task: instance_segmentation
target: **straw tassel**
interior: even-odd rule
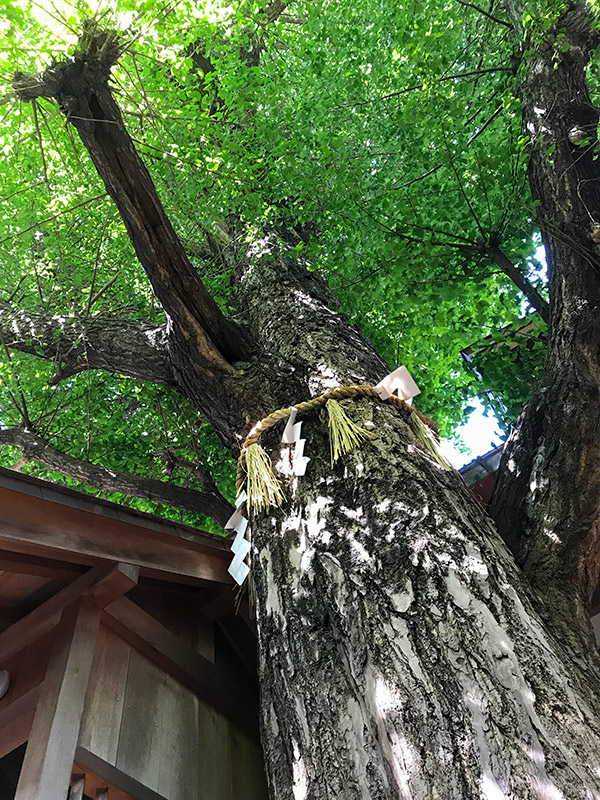
[[[428,426],[426,426],[416,413],[411,413],[411,426],[416,436],[420,443],[433,457],[436,461],[444,470],[449,471],[453,469],[451,464],[440,451],[438,441],[433,433]]]
[[[260,445],[253,443],[246,449],[247,495],[247,507],[249,512],[258,512],[267,510],[272,506],[280,507],[286,499],[280,484],[273,471],[270,459]]]
[[[330,399],[326,405],[329,419],[328,424],[329,429],[331,461],[332,467],[338,458],[361,444],[366,440],[374,437],[375,435],[353,422],[348,416],[342,407],[336,400]]]

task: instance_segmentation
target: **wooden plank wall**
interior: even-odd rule
[[[169,800],[233,800],[242,797],[246,800],[265,800],[267,796],[260,748],[223,716],[105,627],[100,626],[79,741],[79,745]]]

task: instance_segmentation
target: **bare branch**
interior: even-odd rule
[[[456,0],[459,4],[465,7],[471,8],[477,11],[494,22],[503,26],[510,28],[513,28],[509,23],[495,16],[478,5],[474,3],[468,2],[465,0]]]
[[[289,4],[289,2],[283,2],[283,0],[273,0],[266,6],[266,11],[267,19],[268,23],[272,23],[276,22],[281,15]]]
[[[538,312],[544,321],[548,323],[550,315],[549,305],[536,288],[520,271],[497,245],[491,244],[484,248],[485,253],[490,259],[495,264],[508,276],[523,293],[527,298],[532,307]]]
[[[8,236],[0,240],[0,245],[12,239],[25,234],[33,230],[37,230],[42,226],[57,219],[90,203],[106,198],[107,194],[105,193],[94,197],[89,198],[44,219],[38,221],[26,228]]]
[[[481,135],[501,112],[504,106],[500,104],[486,121],[470,138],[465,145],[462,151],[463,152]],[[428,177],[445,165],[441,163],[417,177],[398,187],[394,191],[405,188]]]
[[[15,309],[5,304],[0,304],[0,336],[7,348],[31,354],[57,364],[58,370],[53,383],[88,369],[101,369],[139,379],[169,386],[177,386],[168,357],[166,326],[144,324],[133,321],[101,316],[94,316],[81,319],[58,314],[54,315]]]
[[[157,454],[165,464],[167,474],[171,477],[176,469],[181,469],[188,472],[190,477],[199,481],[204,492],[221,495],[206,464],[200,461],[192,462],[177,455],[175,449],[167,446]]]
[[[335,106],[335,109],[342,109],[361,106],[390,99],[410,92],[423,89],[426,84],[422,82],[390,93],[372,98],[368,100],[356,102]],[[499,72],[510,72],[512,68],[501,66],[497,67],[465,71],[443,76],[437,79],[437,82],[441,82],[462,79],[469,77]]]
[[[22,454],[19,464],[24,460],[38,462],[62,474],[104,491],[113,491],[157,503],[204,514],[212,518],[223,526],[233,511],[233,507],[228,502],[215,488],[208,491],[197,491],[179,486],[173,483],[108,469],[88,461],[79,460],[51,446],[34,431],[24,426],[0,430],[0,445],[9,445],[17,447]]]

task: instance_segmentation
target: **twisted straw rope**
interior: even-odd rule
[[[329,391],[324,394],[301,403],[274,411],[254,425],[242,445],[237,465],[236,482],[236,491],[239,493],[245,481],[246,451],[251,444],[257,443],[264,432],[272,427],[278,422],[289,417],[293,407],[300,414],[323,406],[331,399],[339,400],[359,396],[370,397],[384,403],[388,403],[397,408],[415,414],[430,428],[437,434],[439,434],[438,428],[432,420],[424,414],[395,395],[391,395],[385,400],[381,400],[376,387],[369,385],[354,385],[352,386],[340,387]]]

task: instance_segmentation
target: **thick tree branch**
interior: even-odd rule
[[[167,333],[165,325],[149,325],[121,319],[99,316],[88,317],[84,319],[14,309],[7,305],[0,305],[0,343],[11,349],[31,354],[57,364],[57,373],[51,383],[57,384],[62,379],[89,369],[101,369],[154,383],[170,386],[176,385],[167,351]]]
[[[198,491],[178,486],[174,484],[133,474],[114,471],[89,462],[77,459],[51,446],[35,432],[24,427],[16,427],[0,431],[0,445],[11,445],[17,447],[28,461],[36,461],[62,474],[104,491],[113,491],[154,502],[207,515],[221,525],[225,523],[234,509],[212,484],[210,491]]]
[[[268,23],[274,23],[283,13],[289,4],[289,2],[285,2],[282,0],[273,0],[266,6],[266,14]]]
[[[80,43],[83,53],[78,53],[67,62],[55,65],[40,76],[31,78],[18,74],[14,81],[15,90],[22,100],[32,100],[40,96],[56,98],[67,118],[75,127],[110,195],[118,208],[138,257],[151,283],[155,294],[171,321],[174,329],[188,341],[192,341],[208,367],[228,368],[228,362],[246,357],[251,349],[251,340],[241,329],[225,317],[200,280],[165,212],[148,171],[137,153],[133,142],[124,125],[121,114],[108,86],[110,68],[118,56],[118,50],[104,47],[104,39],[110,32],[89,35],[84,43]]]
[[[491,261],[499,267],[507,275],[526,297],[532,307],[535,308],[545,322],[548,323],[550,315],[548,302],[544,299],[537,289],[520,271],[500,248],[497,244],[486,245],[484,251]]]
[[[158,454],[165,464],[167,474],[171,477],[176,469],[181,469],[188,472],[189,475],[195,477],[202,485],[204,492],[218,494],[220,493],[206,464],[199,462],[192,462],[177,455],[174,448],[168,447],[160,451]]]

